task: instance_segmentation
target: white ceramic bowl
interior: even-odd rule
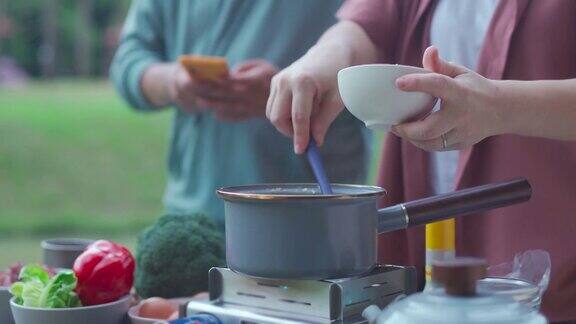
[[[45,324],[100,324],[104,323],[109,324],[124,324],[127,319],[127,313],[133,296],[127,295],[117,301],[100,305],[88,306],[73,308],[57,308],[53,309],[47,308],[35,308],[27,307],[14,303],[12,298],[10,304],[14,318],[16,324],[36,324],[40,323]]]
[[[12,324],[14,323],[12,313],[10,307],[10,300],[12,297],[11,293],[9,291],[9,287],[0,287],[0,323],[3,324]]]
[[[137,304],[137,305],[130,307],[129,312],[128,310],[128,315],[132,324],[151,324],[164,322],[162,320],[140,317],[139,314],[141,303]],[[176,298],[168,299],[168,301],[172,303],[178,307],[180,304],[188,302],[194,299],[193,297],[185,297],[181,298]]]
[[[422,117],[432,109],[435,102],[435,98],[425,93],[417,92],[407,92],[399,90],[395,84],[395,80],[403,75],[417,73],[430,73],[426,69],[402,65],[378,64],[370,64],[347,67],[338,72],[338,86],[341,97],[346,107],[354,116],[363,121],[369,129],[388,131],[391,126]]]

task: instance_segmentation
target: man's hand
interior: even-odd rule
[[[423,67],[436,73],[412,74],[401,77],[396,80],[396,86],[403,91],[418,91],[428,93],[442,100],[441,110],[431,114],[422,120],[395,126],[391,131],[426,151],[457,150],[467,148],[489,136],[501,134],[504,128],[504,110],[498,96],[500,92],[496,81],[487,79],[476,73],[461,66],[440,59],[437,48],[429,47],[425,52],[423,59]]]
[[[229,77],[216,81],[200,80],[191,76],[185,68],[177,63],[164,63],[153,65],[145,71],[142,81],[142,88],[146,97],[154,106],[161,107],[173,104],[183,111],[190,113],[195,113],[207,110],[213,112],[218,119],[228,121],[239,121],[253,117],[264,116],[266,104],[270,89],[270,82],[273,76],[278,70],[275,66],[264,60],[250,60],[240,64],[231,72]]]
[[[199,82],[192,78],[186,69],[179,64],[175,64],[168,86],[168,94],[170,103],[174,104],[182,110],[189,113],[201,112],[204,107],[198,104],[196,94],[197,92],[201,91],[202,86]]]
[[[255,117],[262,117],[265,113],[266,102],[270,92],[270,82],[273,76],[278,72],[278,68],[265,60],[257,59],[246,61],[238,65],[232,70],[228,79],[206,84],[199,88],[195,93],[199,105],[209,107],[218,119],[226,121],[239,121]]]
[[[144,72],[141,83],[142,90],[147,100],[154,106],[160,108],[174,105],[185,112],[194,113],[201,111],[205,108],[197,103],[197,93],[202,93],[207,86],[205,82],[201,82],[191,77],[184,67],[177,63],[159,63],[152,65]]]

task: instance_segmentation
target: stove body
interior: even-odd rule
[[[207,314],[215,316],[224,324],[245,324],[308,323],[364,323],[361,313],[367,306],[376,305],[383,308],[399,296],[411,294],[416,291],[416,276],[414,268],[388,265],[374,267],[373,271],[363,276],[351,278],[330,280],[277,280],[252,278],[232,271],[226,268],[212,268],[209,273],[209,287],[210,301],[191,301],[187,306],[186,315]]]

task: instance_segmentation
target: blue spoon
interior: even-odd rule
[[[316,179],[320,187],[321,194],[327,194],[329,195],[333,193],[330,183],[325,171],[319,151],[315,141],[311,136],[306,152],[307,157],[309,162],[311,166]]]

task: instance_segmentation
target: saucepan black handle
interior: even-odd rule
[[[532,192],[529,182],[524,178],[518,178],[509,181],[484,185],[465,189],[430,197],[408,202],[383,209],[378,212],[379,216],[379,232],[385,232],[408,227],[426,224],[450,218],[481,212],[524,202],[530,199]]]

